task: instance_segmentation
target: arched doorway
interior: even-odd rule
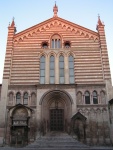
[[[41,109],[41,117],[43,121],[44,119],[44,129],[47,131],[45,132],[50,131],[67,131],[68,125],[69,124],[72,113],[72,104],[73,102],[71,97],[66,91],[62,90],[63,91],[59,90],[51,90],[53,91],[49,91],[45,93],[42,97],[40,101]]]

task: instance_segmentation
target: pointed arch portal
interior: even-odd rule
[[[67,124],[71,121],[70,120],[72,113],[72,107],[73,101],[71,97],[66,91],[62,90],[51,90],[53,91],[49,91],[45,93],[42,97],[40,101],[41,109],[42,107],[41,116],[42,120],[45,120],[46,124],[46,130],[49,131],[64,131],[64,130],[66,131]]]

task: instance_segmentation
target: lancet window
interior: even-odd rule
[[[93,104],[98,104],[98,96],[96,91],[93,91]]]
[[[20,104],[21,102],[21,95],[19,91],[16,95],[16,104]]]
[[[85,93],[85,104],[90,104],[90,94],[87,90]]]
[[[75,82],[74,79],[74,60],[73,56],[69,56],[68,60],[69,62],[69,83],[71,83],[71,84]]]
[[[51,56],[50,59],[50,83],[53,84],[55,83],[55,60],[54,56]]]
[[[43,84],[45,83],[45,56],[42,56],[40,59],[40,83]]]
[[[28,92],[24,93],[23,99],[23,103],[24,105],[28,105],[28,93],[26,93]]]
[[[59,58],[59,83],[62,84],[65,82],[64,77],[64,56],[61,55]]]

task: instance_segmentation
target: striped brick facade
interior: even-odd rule
[[[97,27],[97,31],[93,31],[84,27],[63,19],[57,16],[58,9],[55,3],[54,12],[54,16],[47,20],[18,33],[16,33],[15,23],[13,19],[11,24],[8,28],[8,34],[4,67],[3,80],[1,91],[0,110],[0,137],[4,138],[7,143],[11,143],[13,138],[10,136],[13,130],[12,126],[13,118],[15,115],[16,111],[25,112],[27,111],[28,117],[27,115],[28,121],[27,127],[29,127],[28,136],[28,142],[37,134],[32,135],[33,128],[38,128],[37,124],[44,121],[44,133],[51,131],[50,124],[50,110],[58,107],[63,110],[64,114],[63,127],[63,131],[71,132],[70,122],[74,115],[79,112],[87,118],[87,127],[86,132],[92,135],[94,134],[93,141],[95,144],[95,139],[98,143],[98,133],[100,133],[100,143],[104,143],[105,140],[109,144],[113,140],[111,134],[112,129],[110,128],[108,102],[113,96],[112,91],[111,79],[109,63],[105,33],[104,26],[99,17]],[[44,84],[41,84],[40,79],[40,60],[41,56],[45,56],[45,80]],[[55,62],[54,68],[55,72],[55,80],[54,84],[50,84],[50,56],[54,56]],[[60,64],[59,59],[62,55],[64,59],[64,83],[60,85],[60,80],[59,76],[60,72],[59,65]],[[73,71],[74,69],[74,82],[70,85],[69,76],[70,72],[69,63],[69,56],[72,56],[74,60],[73,65],[74,63]],[[52,37],[57,36],[60,40],[60,48],[52,48]],[[89,94],[89,103],[86,102],[86,95],[87,91]],[[27,99],[28,103],[24,104],[24,95],[27,94]],[[70,47],[66,48],[64,43],[69,41]],[[42,46],[44,42],[47,43],[47,49]],[[95,98],[94,93],[96,93],[97,103],[94,102]],[[93,131],[94,127],[95,129],[94,133],[92,133],[91,128],[88,127],[91,126]],[[18,94],[20,95],[19,99],[19,103],[17,103],[18,99]],[[101,133],[101,128],[106,127]],[[87,133],[86,140],[88,143],[88,135]],[[99,125],[97,132],[97,124]],[[104,132],[106,132],[106,137],[104,133]]]
[[[57,50],[56,56],[57,54],[58,54],[63,52],[66,56],[67,58],[68,53],[72,53],[74,56],[75,62],[74,60],[75,79],[75,83],[78,84],[102,83],[104,83],[104,80],[110,79],[110,73],[108,57],[105,38],[104,27],[103,25],[98,25],[98,32],[95,32],[75,24],[67,21],[58,17],[54,17],[50,19],[32,27],[26,30],[16,34],[14,34],[14,31],[15,27],[10,26],[9,29],[8,34],[8,38],[6,51],[6,55],[3,78],[9,78],[10,80],[10,84],[38,84],[39,82],[39,77],[40,55],[45,54],[47,58],[50,54],[55,52],[55,50],[51,48],[51,36],[56,33],[60,35],[62,40],[62,44],[61,49]],[[64,47],[64,43],[65,41],[69,41],[71,42],[71,46],[68,50]],[[46,41],[50,44],[49,45],[48,49],[44,49],[42,48],[42,44],[45,40]],[[57,56],[56,57],[58,60]]]

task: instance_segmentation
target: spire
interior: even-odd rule
[[[98,15],[98,25],[101,25],[99,26],[103,25],[100,18],[100,15]]]
[[[98,15],[98,20],[96,28],[98,30],[99,25],[100,26],[104,26],[104,22],[103,24],[100,18],[100,15]]]
[[[11,27],[15,27],[14,17],[13,17],[11,25]]]
[[[53,7],[54,17],[57,17],[58,8],[56,4],[56,0],[55,2],[55,6]]]
[[[15,25],[14,17],[13,17],[11,25],[9,23],[9,27],[15,28],[14,29],[14,33],[18,32],[17,31]]]

